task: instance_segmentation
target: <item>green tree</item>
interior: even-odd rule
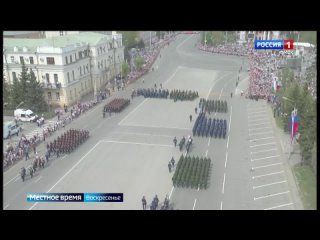
[[[140,39],[137,44],[137,48],[141,49],[145,48],[145,44],[143,40],[141,39]]]
[[[136,47],[138,42],[139,36],[139,35],[138,31],[123,31],[119,32],[122,34],[122,39],[123,43],[128,49]]]
[[[4,107],[7,108],[10,106],[10,86],[6,80],[6,78],[3,78],[3,97]]]
[[[126,77],[127,76],[129,71],[129,67],[127,63],[125,62],[123,62],[122,67],[122,75]]]
[[[26,91],[29,78],[28,71],[28,69],[22,61],[22,71],[19,75],[19,81],[21,89],[21,93],[20,91],[22,102],[26,97]]]
[[[19,78],[14,78],[13,81],[11,88],[11,92],[10,96],[11,96],[10,100],[10,104],[9,108],[14,109],[25,99],[22,98],[22,94],[23,88],[22,90],[21,85],[18,79]]]
[[[300,34],[299,42],[305,42],[310,43],[316,45],[317,41],[317,32],[315,31],[301,31]]]
[[[29,82],[28,80],[27,84],[25,103],[26,107],[31,109],[36,112],[42,112],[47,110],[47,104],[44,98],[44,93],[43,89],[41,85],[36,79],[34,72],[30,68],[30,74],[29,72],[28,76]]]
[[[139,71],[140,69],[141,71],[142,66],[145,62],[144,58],[139,56],[137,57],[136,57],[134,61],[135,65]]]

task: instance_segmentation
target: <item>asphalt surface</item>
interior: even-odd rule
[[[17,174],[22,166],[27,166],[31,162],[21,161],[4,173],[4,210],[17,209],[95,209],[118,210],[130,209],[137,210],[142,209],[141,197],[145,194],[148,208],[156,193],[162,203],[167,193],[174,209],[198,210],[243,209],[302,209],[295,185],[280,146],[273,131],[272,114],[264,100],[252,101],[240,96],[240,91],[248,87],[248,74],[243,70],[240,74],[240,82],[237,88],[235,84],[243,61],[242,57],[218,55],[199,51],[194,47],[200,35],[179,35],[176,40],[161,50],[161,55],[154,64],[155,70],[132,84],[128,85],[124,91],[112,93],[112,97],[129,97],[133,88],[143,87],[150,88],[161,83],[164,89],[198,90],[200,98],[228,100],[228,113],[211,113],[210,117],[226,119],[228,128],[226,139],[195,137],[190,155],[211,157],[212,163],[209,188],[205,190],[196,190],[181,188],[173,188],[171,179],[174,172],[169,173],[167,165],[172,156],[177,160],[186,151],[180,152],[173,144],[173,137],[181,138],[192,134],[193,123],[197,116],[194,111],[199,102],[199,98],[193,101],[177,102],[167,99],[147,99],[137,96],[123,112],[102,118],[102,104],[86,113],[68,125],[65,129],[72,128],[88,129],[91,137],[71,154],[58,158],[54,157],[44,169],[36,172],[36,176],[23,182]],[[36,192],[48,192],[52,193],[67,192],[122,192],[124,196],[124,203],[32,203],[26,202],[26,194]],[[261,118],[254,116],[256,111],[263,114]],[[193,114],[193,122],[189,120],[189,114]],[[38,150],[44,152],[44,143]],[[243,69],[247,69],[245,59]],[[60,129],[56,136],[64,131]],[[230,98],[231,91],[235,97]],[[272,127],[263,129],[253,128]],[[266,124],[261,126],[253,124]],[[269,138],[261,140],[257,138]]]

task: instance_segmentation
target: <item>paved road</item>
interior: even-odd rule
[[[52,159],[46,168],[36,173],[35,177],[22,182],[16,174],[22,165],[28,166],[28,162],[22,161],[4,173],[4,209],[141,209],[141,197],[145,195],[149,206],[154,195],[157,194],[161,203],[167,193],[176,209],[299,209],[299,205],[295,195],[294,185],[290,184],[292,180],[289,174],[278,180],[277,175],[287,172],[286,167],[261,172],[257,169],[249,170],[262,166],[262,161],[253,159],[266,157],[270,155],[252,156],[251,144],[254,134],[264,133],[250,130],[249,119],[254,109],[268,110],[264,101],[252,102],[240,97],[240,90],[247,87],[247,72],[241,72],[238,90],[234,87],[243,58],[200,52],[194,47],[199,35],[180,35],[175,42],[161,50],[161,57],[155,63],[155,71],[127,87],[125,91],[115,92],[113,96],[129,97],[133,87],[153,87],[154,83],[162,83],[163,88],[176,89],[197,90],[201,98],[228,100],[229,113],[211,113],[212,117],[226,119],[229,130],[227,139],[214,139],[194,137],[194,146],[190,154],[210,157],[213,162],[209,189],[205,190],[196,190],[173,188],[171,180],[173,173],[169,173],[167,164],[173,155],[177,161],[182,153],[173,146],[172,138],[191,135],[193,124],[188,118],[191,113],[195,120],[194,108],[198,105],[199,99],[191,102],[174,102],[168,99],[145,99],[137,96],[126,109],[121,113],[102,119],[102,105],[93,109],[70,124],[67,128],[82,128],[90,130],[91,137],[73,153],[56,159]],[[33,204],[25,201],[28,192],[124,192],[124,203],[45,203]],[[272,189],[276,184],[287,184],[280,189]],[[273,183],[266,191],[262,185]],[[282,155],[278,146],[275,154]],[[269,173],[262,182],[254,182],[263,178]],[[269,150],[262,147],[255,151]],[[278,195],[266,197],[269,193]],[[231,91],[236,96],[230,98]],[[274,201],[279,196],[283,198]],[[261,165],[254,165],[257,161]],[[274,183],[287,180],[283,183]]]

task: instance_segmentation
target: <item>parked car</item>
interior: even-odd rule
[[[27,109],[16,109],[14,112],[14,117],[18,120],[25,122],[35,122],[38,118],[38,116],[34,114],[31,110]]]
[[[19,125],[12,121],[8,122],[5,122],[3,126],[3,138],[6,139],[15,134],[18,136],[20,131],[21,131],[21,127]]]

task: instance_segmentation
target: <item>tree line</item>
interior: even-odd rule
[[[42,112],[47,111],[48,105],[45,100],[43,87],[42,87],[40,82],[38,82],[34,73],[32,69],[28,69],[23,63],[22,65],[22,71],[17,78],[12,79],[12,84],[8,83],[7,79],[3,79],[3,93],[4,109],[8,109],[13,110],[19,105],[24,108],[30,109],[35,112]]]

